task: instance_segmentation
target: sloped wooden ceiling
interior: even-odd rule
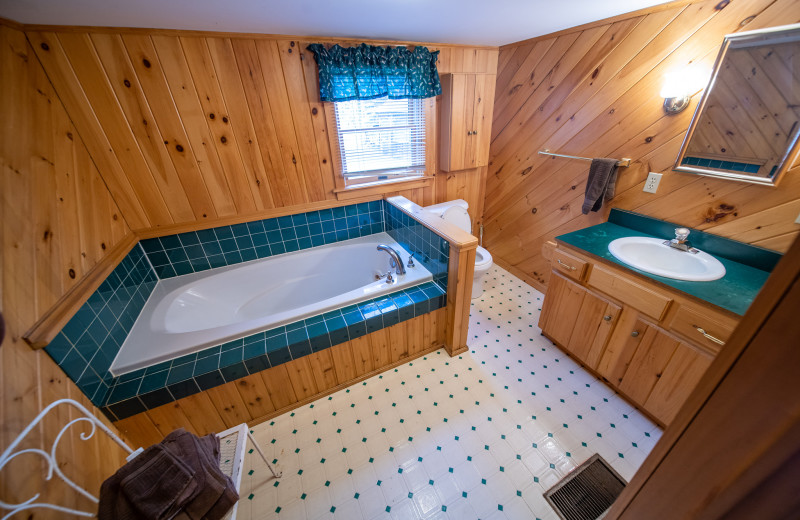
[[[659,93],[665,72],[699,61],[712,67],[724,34],[800,22],[800,3],[794,0],[717,0],[691,3],[537,39],[501,48],[499,60],[485,209],[485,245],[499,262],[539,286],[547,283],[550,262],[542,255],[542,246],[555,236],[605,221],[611,207],[619,207],[784,252],[800,229],[794,221],[800,211],[800,170],[788,171],[777,189],[670,172],[700,95],[695,95],[691,107],[678,115],[665,115]],[[631,157],[634,161],[630,168],[620,168],[616,198],[600,212],[584,216],[581,211],[589,163],[537,155],[544,148],[560,153],[590,157]],[[649,171],[664,173],[657,195],[641,192]]]

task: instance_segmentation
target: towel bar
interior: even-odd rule
[[[581,160],[586,161],[592,161],[592,158],[577,156],[568,155],[551,152],[547,149],[543,150],[539,150],[538,154],[551,156],[569,159]],[[617,161],[617,166],[625,167],[629,167],[632,161],[630,158],[623,158]]]

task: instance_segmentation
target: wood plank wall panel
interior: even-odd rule
[[[306,47],[312,40],[283,37],[152,30],[38,27],[26,34],[78,130],[85,139],[100,171],[132,228],[149,236],[255,219],[348,203],[337,201],[327,123],[318,91],[316,62]],[[455,196],[467,198],[476,221],[481,215],[484,171],[453,172],[425,187],[406,190],[387,187],[387,193],[404,196],[424,206]],[[498,49],[428,44],[429,48],[440,51],[439,73],[457,72],[496,73]],[[333,40],[324,43],[352,45],[353,41]]]
[[[114,423],[135,445],[145,445],[157,441],[177,427],[182,427],[201,435],[214,432],[246,422],[251,426],[403,363],[440,348],[445,340],[446,309],[439,309],[427,314],[290,362],[130,417]]]
[[[0,113],[4,114],[0,128],[0,194],[2,201],[0,212],[2,309],[7,327],[0,354],[0,449],[5,449],[22,430],[46,405],[60,398],[73,398],[92,411],[92,405],[45,352],[31,350],[21,337],[63,295],[73,287],[119,243],[130,237],[131,232],[105,185],[88,151],[71,122],[22,31],[0,25]],[[124,460],[122,450],[113,447],[101,433],[89,442],[78,439],[79,426],[66,436],[59,449],[62,470],[96,494],[103,479],[115,471]],[[43,485],[43,466],[39,457],[27,456],[6,468],[0,481],[3,500],[20,502],[43,490],[44,499],[60,500],[63,505],[88,505],[78,502],[74,492],[60,485]],[[74,410],[65,408],[44,421],[42,428],[29,436],[23,447],[49,449],[62,426],[77,416]],[[30,518],[61,518],[59,514],[35,510]]]
[[[794,221],[800,209],[800,178],[797,167],[786,175],[777,189],[671,172],[671,168],[699,98],[696,94],[689,109],[675,116],[664,115],[659,94],[665,72],[699,61],[712,66],[724,34],[800,21],[800,4],[789,0],[735,0],[729,3],[705,0],[617,18],[612,22],[510,45],[500,50],[484,213],[485,244],[496,260],[542,288],[548,281],[549,262],[542,254],[542,246],[558,235],[605,221],[611,206],[634,211],[784,252],[800,229]],[[615,199],[599,212],[585,216],[580,212],[589,166],[584,162],[540,156],[536,152],[546,148],[561,153],[590,157],[632,157],[632,167],[620,169]],[[664,173],[657,195],[641,192],[649,171]],[[752,15],[753,19],[742,27],[740,23]]]

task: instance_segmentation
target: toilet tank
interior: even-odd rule
[[[455,225],[467,232],[471,233],[472,222],[467,210],[469,206],[465,200],[460,199],[446,202],[424,207],[423,209],[434,214]]]
[[[445,211],[453,206],[457,206],[461,207],[465,210],[469,208],[468,204],[465,200],[461,199],[457,199],[445,202],[424,207],[425,210],[436,214],[441,217]]]

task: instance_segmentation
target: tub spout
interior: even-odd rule
[[[392,268],[395,268],[396,274],[401,275],[406,273],[405,267],[401,258],[398,252],[393,248],[384,244],[380,244],[376,247],[378,251],[385,251],[390,257],[390,264]]]

